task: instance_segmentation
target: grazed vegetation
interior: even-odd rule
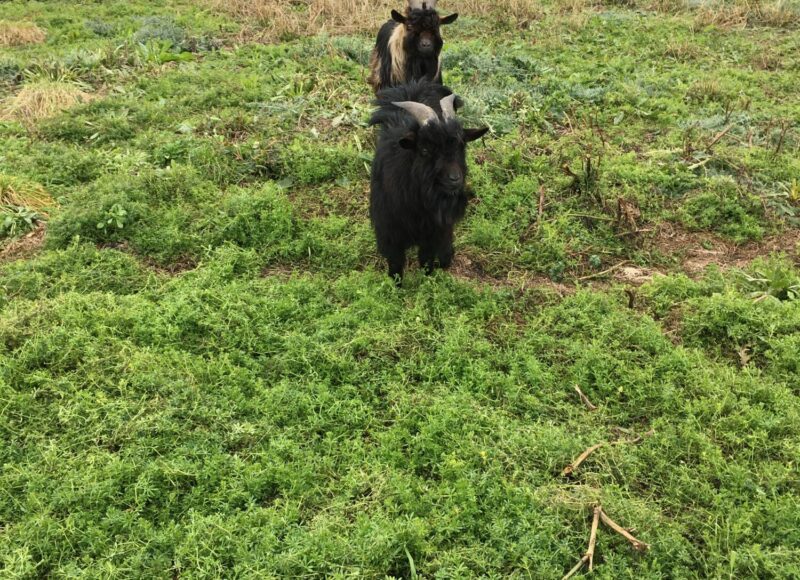
[[[34,25],[45,34],[34,43],[2,43],[0,74],[0,571],[8,578],[65,577],[561,577],[584,554],[595,504],[651,547],[645,554],[601,526],[593,573],[602,578],[786,578],[800,575],[800,281],[797,240],[800,215],[800,41],[797,3],[551,2],[440,0],[441,9],[462,14],[444,35],[444,79],[465,100],[464,125],[489,125],[493,132],[468,150],[469,180],[476,195],[457,231],[453,271],[425,276],[412,266],[400,290],[385,276],[367,220],[369,166],[374,148],[367,66],[378,23],[385,21],[390,4],[358,2],[23,2],[0,2],[0,21]],[[27,93],[57,87],[91,96],[19,111]],[[602,445],[567,477],[562,470],[591,445],[631,440],[652,430],[639,444]],[[575,392],[575,384],[598,409],[590,412]]]

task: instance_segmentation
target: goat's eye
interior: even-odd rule
[[[423,156],[429,156],[430,152],[430,151],[428,148],[424,147],[422,149],[421,147],[420,154]]]

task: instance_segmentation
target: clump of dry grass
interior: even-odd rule
[[[18,94],[7,99],[0,108],[0,119],[19,121],[29,126],[41,119],[47,118],[81,103],[86,102],[92,99],[92,95],[85,92],[76,84],[59,81],[44,80],[25,85]]]
[[[54,200],[40,184],[32,182],[17,177],[6,175],[0,172],[0,206],[6,206],[25,207],[37,211],[41,211],[54,205]]]
[[[718,0],[702,3],[695,11],[695,27],[716,26],[723,28],[744,28],[750,26],[764,26],[780,28],[790,28],[800,25],[800,10],[782,0],[769,2],[762,0],[738,0],[732,1]]]
[[[764,51],[759,53],[751,58],[751,63],[754,68],[761,70],[771,71],[778,70],[782,67],[782,62],[780,56],[765,49]]]
[[[696,58],[701,55],[701,50],[698,44],[687,41],[668,41],[663,54],[678,61],[688,61]]]
[[[800,26],[800,10],[794,0],[632,0],[633,4],[654,11],[673,14],[689,14],[694,16],[694,29],[701,29],[707,26],[715,26],[726,29],[759,26],[782,28],[789,28]]]
[[[46,35],[45,31],[32,23],[26,22],[13,22],[0,20],[0,46],[17,46],[44,42]]]
[[[374,33],[380,25],[388,19],[391,10],[401,8],[406,2],[395,0],[290,0],[279,2],[272,0],[207,0],[215,10],[230,14],[252,29],[257,29],[267,39],[283,39],[326,32],[337,34],[344,34],[365,32]],[[540,17],[542,12],[541,5],[533,0],[497,0],[490,2],[475,0],[451,0],[439,8],[442,13],[457,12],[474,16],[500,16],[505,20],[512,19],[523,26]]]

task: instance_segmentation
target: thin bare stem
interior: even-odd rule
[[[582,391],[578,385],[573,386],[579,397],[586,407],[591,411],[595,411],[597,408],[588,398]]]
[[[578,562],[561,580],[567,580],[576,574],[583,566],[588,560],[588,556],[584,555]]]
[[[606,444],[604,443],[599,443],[588,448],[570,464],[563,469],[560,476],[565,476],[569,475],[575,471],[591,454],[599,448]]]
[[[629,262],[628,260],[625,260],[603,271],[589,275],[578,278],[579,282],[580,281],[596,278],[610,273],[621,267]]]
[[[602,510],[602,507],[598,505],[594,509],[593,520],[590,535],[589,545],[586,554],[588,556],[589,570],[591,573],[593,570],[593,561],[598,527]]]
[[[600,513],[600,517],[605,525],[609,527],[617,533],[621,535],[629,541],[635,550],[642,552],[647,551],[651,546],[639,540],[609,517],[601,507]]]

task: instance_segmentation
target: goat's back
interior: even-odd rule
[[[432,108],[437,114],[441,115],[441,109],[440,100],[452,94],[452,90],[443,85],[426,80],[424,81],[414,81],[395,87],[390,87],[379,91],[374,102],[377,107],[370,120],[370,125],[380,125],[385,129],[401,127],[406,128],[412,127],[416,122],[408,112],[392,104],[395,102],[412,101],[424,104]],[[462,104],[461,98],[456,97],[455,108],[458,109]]]

